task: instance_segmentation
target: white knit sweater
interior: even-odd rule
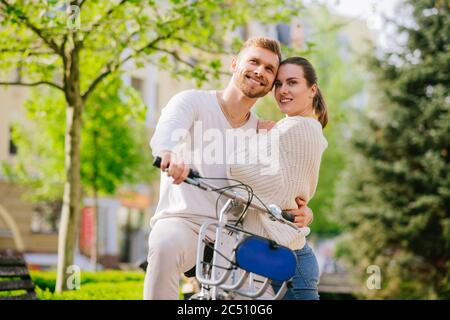
[[[310,200],[313,196],[317,187],[321,157],[328,144],[323,134],[321,125],[316,119],[296,116],[294,117],[287,117],[279,121],[267,135],[279,134],[279,143],[278,148],[272,148],[271,139],[267,139],[266,147],[272,151],[272,156],[278,156],[279,165],[275,175],[265,175],[263,169],[268,167],[262,163],[228,164],[227,173],[230,178],[237,179],[251,186],[255,194],[266,204],[277,204],[281,209],[297,208],[295,198],[299,196],[306,201]],[[289,226],[269,219],[268,215],[259,213],[255,210],[250,210],[244,221],[244,228],[251,232],[273,239],[278,243],[289,247],[294,250],[301,249],[305,243],[305,236],[310,233],[308,227],[296,230]],[[249,159],[249,148],[242,147],[234,152],[238,155]],[[254,139],[258,139],[256,134]]]

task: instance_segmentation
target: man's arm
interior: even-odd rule
[[[163,108],[155,130],[150,142],[153,156],[161,156],[163,151],[171,151],[173,152],[178,143],[188,134],[191,127],[192,127],[197,116],[196,104],[191,102],[195,93],[190,91],[184,91],[177,94],[171,98],[167,105]]]
[[[175,154],[174,150],[178,143],[185,138],[193,124],[197,116],[194,104],[189,103],[193,92],[185,91],[174,96],[163,110],[150,143],[153,155],[161,157],[161,172],[167,169],[167,174],[174,179],[173,184],[181,184],[186,178],[189,172],[189,166],[184,163],[183,159]]]

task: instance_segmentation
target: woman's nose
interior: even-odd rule
[[[287,86],[285,84],[281,84],[281,87],[280,85],[279,90],[280,94],[287,94],[288,92]]]

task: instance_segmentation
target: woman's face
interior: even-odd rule
[[[294,116],[298,115],[303,116],[310,116],[314,114],[312,106],[313,97],[316,93],[317,89],[317,85],[308,86],[307,82],[304,76],[303,68],[295,64],[284,64],[279,68],[276,80],[274,84],[275,89],[274,91],[274,95],[281,111],[288,116]]]

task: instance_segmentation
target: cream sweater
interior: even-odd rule
[[[294,199],[298,196],[308,202],[313,196],[317,187],[321,157],[327,146],[327,141],[323,135],[321,125],[316,119],[297,116],[282,118],[267,135],[279,134],[278,146],[272,149],[271,139],[267,139],[266,147],[272,151],[271,156],[278,156],[278,167],[274,174],[266,175],[263,169],[268,167],[260,162],[253,164],[232,164],[227,166],[227,173],[230,178],[237,179],[251,186],[254,192],[266,205],[275,204],[284,209],[289,208],[298,208]],[[309,234],[309,228],[303,228],[296,230],[289,226],[272,220],[265,214],[255,214],[256,210],[251,209],[244,221],[244,228],[249,231],[271,239],[294,250],[301,249],[305,243],[305,236]],[[246,159],[250,157],[248,148],[242,147],[235,151],[237,155]],[[258,139],[257,135],[253,139]]]

